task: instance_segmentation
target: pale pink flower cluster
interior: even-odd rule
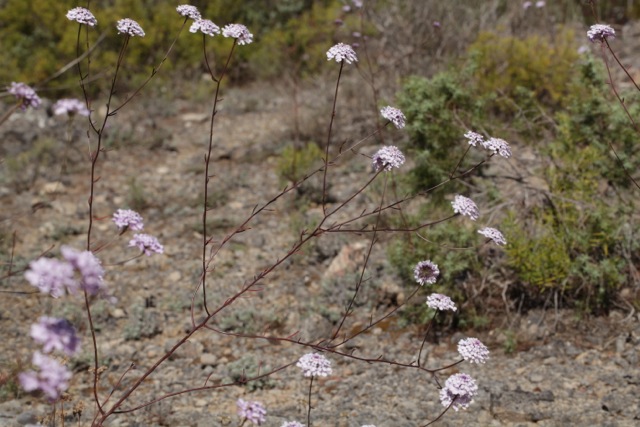
[[[162,254],[165,248],[159,242],[156,237],[146,234],[135,234],[129,243],[129,247],[138,247],[146,256],[151,256],[153,252],[160,254]]]
[[[19,380],[24,390],[28,392],[40,390],[52,401],[57,400],[64,391],[67,390],[72,374],[66,367],[53,358],[44,355],[39,352],[35,352],[32,359],[32,364],[39,368],[39,372],[31,371],[24,372],[19,374]]]
[[[133,20],[128,18],[123,18],[125,19],[118,20],[116,27],[118,31],[118,34],[125,34],[131,37],[137,36],[144,37],[145,33],[142,28],[137,22]]]
[[[105,293],[105,288],[103,278],[104,271],[98,258],[88,251],[77,251],[70,247],[62,246],[61,251],[65,261],[47,258],[40,258],[30,263],[29,268],[25,273],[25,277],[28,282],[39,289],[43,293],[47,293],[56,298],[60,297],[66,292],[74,294],[81,288],[91,295],[96,295],[100,293]]]
[[[478,229],[478,233],[490,239],[495,243],[499,245],[506,245],[507,242],[502,233],[498,230],[490,227],[486,227],[479,230]]]
[[[508,158],[512,155],[509,144],[502,139],[493,137],[486,139],[480,134],[473,131],[467,131],[464,135],[470,145],[475,147],[479,145],[488,150],[503,157]]]
[[[125,228],[137,231],[143,230],[144,226],[143,219],[141,215],[134,211],[129,209],[118,209],[113,215],[113,220],[116,225],[122,230],[126,229]]]
[[[323,355],[316,353],[308,353],[301,357],[296,364],[297,367],[301,368],[305,377],[315,377],[319,376],[326,377],[332,373],[331,362]]]
[[[259,402],[255,401],[246,401],[242,399],[238,399],[236,403],[238,408],[238,414],[243,420],[247,420],[252,423],[256,425],[260,425],[266,421],[266,416],[267,412],[265,407]]]
[[[33,88],[24,83],[18,82],[20,83],[12,82],[10,86],[7,89],[8,93],[14,95],[16,99],[20,100],[20,108],[24,111],[29,107],[34,108],[38,108],[41,104],[41,100]]]
[[[38,323],[31,325],[30,334],[35,341],[43,346],[43,353],[49,353],[54,350],[60,351],[69,356],[75,355],[79,350],[79,339],[74,328],[68,320],[43,316],[41,316]]]
[[[452,406],[454,410],[465,409],[471,404],[478,390],[478,388],[473,378],[467,374],[463,373],[459,373],[451,376],[446,380],[445,385],[440,392],[440,400],[442,405],[446,407]]]
[[[194,19],[192,20],[197,20],[201,19],[201,15],[196,6],[188,5],[184,4],[186,5],[180,5],[176,7],[177,12],[181,15],[187,18]]]
[[[224,37],[228,37],[236,39],[238,45],[244,45],[252,43],[253,39],[253,34],[248,31],[247,27],[241,24],[229,24],[222,28],[222,34]]]
[[[440,273],[438,265],[429,260],[425,260],[416,264],[414,271],[414,278],[421,286],[427,284],[434,284],[436,281]]]
[[[457,311],[457,308],[455,304],[451,299],[451,298],[443,294],[433,293],[427,297],[427,303],[426,301],[427,306],[435,310],[444,311],[446,310]]]
[[[85,116],[89,116],[90,113],[85,103],[77,99],[59,99],[52,107],[53,113],[56,115],[61,115],[66,114],[70,116],[77,115]]]
[[[220,34],[220,28],[214,23],[210,20],[206,19],[198,19],[191,25],[189,30],[191,33],[195,33],[199,31],[204,34],[212,37],[216,35],[216,34]]]
[[[373,167],[377,172],[381,170],[391,171],[394,168],[399,168],[405,162],[405,158],[403,154],[397,147],[393,146],[384,146],[374,154],[372,158],[372,163]]]
[[[75,7],[67,12],[66,16],[69,20],[77,22],[80,24],[84,24],[92,27],[93,26],[97,25],[97,21],[95,17],[88,9],[81,7]]]
[[[475,338],[467,338],[459,341],[458,346],[458,350],[459,354],[463,357],[463,359],[471,363],[485,363],[489,356],[489,350],[479,339]]]
[[[456,195],[454,199],[451,204],[455,213],[460,214],[464,216],[468,216],[472,220],[477,220],[480,214],[477,205],[470,199],[461,195]]]
[[[396,128],[401,129],[405,127],[406,118],[401,110],[390,106],[386,106],[381,109],[381,114],[384,118],[388,120],[394,124]]]
[[[608,38],[615,38],[615,32],[613,28],[608,25],[602,24],[596,24],[591,26],[587,33],[587,36],[590,41],[594,43],[597,42],[604,42]]]
[[[342,43],[338,43],[329,49],[326,54],[329,61],[334,60],[337,62],[345,62],[348,64],[350,64],[357,61],[357,57],[356,53],[353,48],[349,45]]]

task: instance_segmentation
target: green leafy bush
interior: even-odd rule
[[[475,97],[473,90],[469,85],[466,74],[454,71],[441,73],[429,79],[415,76],[407,80],[398,98],[398,102],[407,119],[406,129],[410,139],[409,143],[411,155],[415,161],[415,166],[411,172],[411,183],[413,188],[419,191],[427,189],[447,179],[466,149],[462,136],[466,131],[465,126],[459,121],[461,117],[470,127],[482,122],[483,100]]]

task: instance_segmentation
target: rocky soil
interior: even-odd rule
[[[104,397],[132,363],[136,365],[121,384],[127,386],[190,329],[190,302],[200,274],[202,177],[204,148],[209,134],[206,103],[179,102],[167,107],[161,99],[141,104],[144,108],[116,116],[108,138],[110,150],[100,160],[96,202],[96,239],[106,245],[99,255],[107,269],[105,278],[117,302],[95,301],[94,310],[101,362],[106,367],[99,392]],[[476,378],[481,391],[469,410],[447,413],[437,426],[640,426],[640,315],[632,311],[614,311],[608,317],[586,318],[572,311],[533,311],[523,314],[503,311],[494,319],[495,329],[441,335],[427,343],[427,366],[435,368],[457,362],[456,343],[465,336],[476,336],[491,348],[491,360],[483,365],[462,364],[438,377],[442,380],[455,371],[467,372]],[[87,144],[83,124],[78,118],[69,129],[61,118],[48,116],[45,110],[15,114],[0,130],[3,164],[0,200],[2,208],[3,248],[11,247],[15,230],[14,271],[47,250],[57,257],[60,243],[82,248],[86,239],[88,180]],[[216,325],[221,328],[271,336],[297,333],[306,340],[327,336],[350,293],[370,235],[328,235],[286,262],[263,282],[260,292],[239,301],[236,308],[222,313]],[[292,139],[292,109],[288,100],[254,87],[228,92],[216,123],[210,222],[216,243],[257,205],[271,199],[284,185],[276,173],[280,153]],[[434,378],[426,374],[382,364],[370,364],[334,357],[333,375],[314,384],[312,420],[317,426],[416,426],[426,424],[442,411]],[[294,366],[258,383],[179,395],[133,413],[114,416],[109,426],[240,426],[234,402],[239,398],[262,401],[268,409],[267,426],[280,426],[285,419],[306,422],[308,382]],[[307,350],[278,341],[235,338],[204,331],[197,334],[163,366],[131,400],[129,408],[166,393],[238,379],[244,369],[250,376],[294,361]],[[30,324],[43,314],[63,315],[78,325],[85,324],[81,300],[70,296],[56,300],[35,294],[20,273],[0,283],[3,293],[0,301],[1,377],[0,425],[10,427],[31,424],[52,412],[42,397],[16,392],[10,386],[17,372],[27,369],[34,346],[28,335]],[[213,307],[227,299],[261,269],[283,256],[305,226],[318,220],[321,211],[313,195],[320,183],[310,183],[304,203],[289,198],[252,222],[251,229],[237,235],[216,258],[209,289]],[[381,316],[405,298],[411,287],[400,283],[386,260],[383,240],[373,251],[364,292],[349,326],[354,331],[366,324],[370,315]],[[367,357],[383,357],[407,363],[415,359],[425,328],[387,321],[345,347]],[[75,373],[65,410],[68,416],[64,425],[90,425],[92,409],[90,336],[83,328],[83,354],[69,362]],[[127,235],[118,237],[109,217],[116,208],[136,206],[145,218],[145,231],[158,237],[165,247],[165,255],[135,258],[136,251],[127,247]],[[368,158],[353,154],[331,173],[330,197],[341,201],[371,175]],[[379,187],[360,196],[346,214],[356,213],[378,202]],[[357,124],[337,122],[336,140],[366,135]],[[313,129],[327,124],[303,110],[302,126]],[[366,142],[361,151],[370,156],[376,149],[376,142]],[[70,412],[84,405],[79,424]],[[11,259],[11,252],[4,250],[3,261]],[[34,155],[36,145],[44,154]],[[19,157],[24,163],[9,162]]]

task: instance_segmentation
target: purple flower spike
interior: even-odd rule
[[[401,129],[405,127],[405,123],[406,119],[405,115],[403,114],[401,110],[390,106],[385,107],[380,110],[382,117],[392,122],[396,127],[396,128]]]
[[[160,254],[162,254],[164,250],[163,246],[158,242],[157,238],[147,234],[135,234],[129,243],[129,247],[138,247],[142,251],[148,256],[151,256],[153,252]]]
[[[65,319],[61,319],[43,316],[39,318],[39,323],[33,324],[31,327],[30,335],[36,342],[43,345],[43,352],[46,353],[56,350],[63,352],[68,356],[72,356],[79,351],[79,339],[76,334],[75,328]]]
[[[446,380],[444,388],[440,392],[440,396],[441,404],[446,407],[452,406],[454,410],[465,409],[473,402],[473,399],[478,390],[475,380],[469,375],[463,373],[459,373],[453,375]]]
[[[192,20],[197,20],[201,19],[201,15],[197,8],[197,7],[190,5],[180,5],[176,7],[177,12],[181,15],[187,18],[194,19]]]
[[[604,42],[606,38],[615,38],[615,32],[613,28],[608,25],[602,24],[596,24],[591,26],[587,33],[587,36],[590,41],[594,43],[597,42]]]
[[[414,269],[414,278],[421,286],[427,284],[434,284],[438,277],[440,272],[437,264],[436,264],[429,260],[419,262]]]
[[[256,401],[247,402],[242,399],[238,399],[236,403],[238,408],[238,415],[242,418],[247,420],[252,423],[256,425],[260,425],[266,421],[266,416],[267,412],[264,406],[260,403]]]
[[[194,22],[190,27],[189,31],[192,33],[195,33],[199,31],[206,35],[208,35],[212,37],[216,35],[216,34],[220,34],[220,28],[210,20],[206,19],[199,19]]]
[[[20,83],[12,82],[10,86],[6,89],[9,93],[15,96],[15,98],[21,101],[20,108],[24,111],[29,107],[34,108],[38,108],[41,104],[41,99],[37,94],[34,89],[24,83]]]
[[[142,28],[137,22],[133,20],[128,18],[123,18],[125,19],[118,20],[116,26],[119,34],[125,34],[131,37],[139,36],[140,37],[144,37],[145,33]]]
[[[459,354],[463,357],[463,359],[471,363],[485,363],[489,356],[489,350],[479,339],[475,338],[468,338],[466,339],[462,339],[458,344],[458,350]]]
[[[72,293],[76,292],[79,286],[74,277],[74,270],[71,264],[56,259],[46,258],[40,258],[29,263],[29,268],[25,273],[26,280],[32,285],[38,288],[40,292],[49,294],[56,299],[65,294],[65,289]]]
[[[24,390],[28,392],[36,390],[42,390],[47,397],[53,401],[57,400],[64,391],[67,390],[72,374],[66,367],[54,359],[35,351],[32,359],[32,363],[39,368],[39,372],[30,371],[19,374],[19,380]]]
[[[241,24],[230,24],[225,26],[222,30],[222,34],[224,37],[228,37],[236,39],[238,45],[244,45],[252,43],[253,39],[253,35],[248,31],[247,27]]]
[[[399,168],[405,162],[405,158],[401,151],[397,147],[393,146],[385,146],[379,150],[373,155],[372,160],[372,165],[376,172],[381,170],[390,171],[394,168]]]
[[[456,195],[452,204],[454,212],[462,215],[467,216],[474,221],[478,219],[480,214],[477,205],[470,199],[466,197],[460,195]]]
[[[348,64],[350,64],[357,61],[357,57],[354,49],[350,46],[343,43],[338,43],[329,49],[326,54],[329,61],[333,59],[337,62],[341,62],[344,61]]]
[[[323,355],[316,353],[308,353],[301,357],[296,364],[297,367],[301,368],[305,377],[321,376],[326,377],[332,373],[331,362]]]
[[[122,230],[126,228],[133,230],[138,231],[142,230],[144,226],[143,219],[138,213],[132,210],[126,209],[118,209],[113,216],[113,220],[116,225]]]
[[[88,9],[81,7],[77,7],[72,9],[67,12],[66,16],[69,20],[78,22],[80,24],[84,24],[92,27],[97,25],[97,21],[95,17]]]
[[[457,308],[454,302],[447,296],[442,294],[434,293],[427,297],[427,303],[426,301],[427,306],[435,310],[443,311],[448,310],[457,311]]]

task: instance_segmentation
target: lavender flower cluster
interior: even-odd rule
[[[475,147],[480,145],[487,150],[499,155],[505,158],[510,158],[512,154],[509,145],[505,140],[498,138],[493,137],[486,139],[480,134],[472,131],[469,131],[463,135],[468,141],[469,145]]]
[[[25,273],[25,277],[32,286],[36,287],[43,293],[49,294],[56,299],[66,293],[75,294],[80,290],[84,290],[90,295],[96,295],[100,293],[106,293],[103,277],[104,271],[100,261],[91,251],[79,251],[67,246],[62,246],[61,251],[64,260],[60,260],[42,257],[30,263],[29,268]]]
[[[10,86],[7,89],[8,93],[12,94],[20,103],[20,107],[23,111],[30,107],[31,108],[38,108],[41,104],[42,101],[33,88],[23,83],[12,82]]]

